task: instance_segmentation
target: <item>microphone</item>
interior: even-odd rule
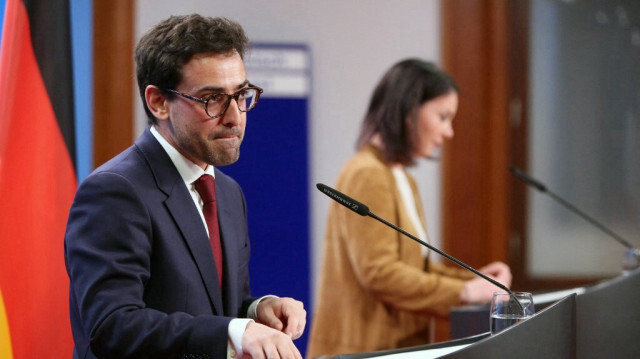
[[[520,307],[524,314],[524,309],[520,301],[518,301],[513,292],[501,283],[489,277],[459,260],[431,245],[423,241],[401,228],[391,223],[371,212],[367,206],[348,196],[332,188],[321,183],[317,183],[316,186],[319,190],[334,200],[362,216],[369,216],[394,229],[395,230],[435,252],[445,257],[451,261],[479,276],[505,291],[510,295]]]
[[[371,214],[367,206],[334,189],[325,185],[321,183],[317,183],[317,188],[331,198],[348,208],[362,216],[366,216]]]
[[[547,194],[574,213],[580,216],[627,248],[633,250],[634,248],[631,244],[608,228],[560,197],[551,191],[542,183],[528,175],[514,166],[510,166],[509,168],[512,173],[529,185],[542,192]]]

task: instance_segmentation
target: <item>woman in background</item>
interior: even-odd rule
[[[451,307],[462,304],[489,301],[497,287],[459,267],[448,267],[430,260],[430,253],[419,244],[377,221],[356,214],[334,201],[330,206],[325,236],[323,265],[318,289],[307,357],[381,350],[427,344],[430,338],[430,325],[432,316],[447,316]],[[452,78],[432,64],[418,59],[407,59],[396,64],[384,75],[374,92],[357,141],[357,152],[342,169],[335,188],[367,205],[372,212],[426,241],[428,237],[415,179],[405,171],[420,158],[430,158],[444,141],[453,137],[452,122],[458,107],[458,89]],[[495,261],[479,270],[507,286],[511,285],[511,275],[508,265]]]

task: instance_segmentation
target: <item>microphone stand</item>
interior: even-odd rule
[[[495,285],[496,286],[504,290],[511,295],[513,295],[512,291],[505,286],[501,283],[489,277],[468,265],[435,247],[420,239],[416,237],[410,233],[378,216],[374,213],[369,211],[367,215],[381,222],[386,225],[391,227],[401,233],[413,240],[430,249],[436,252],[462,267],[470,271]]]
[[[602,224],[597,221],[548,189],[545,185],[526,174],[512,165],[509,168],[513,174],[541,192],[546,193],[555,200],[596,227],[617,241],[628,249],[634,250],[634,247],[627,241]]]
[[[512,291],[504,285],[457,259],[420,239],[410,233],[380,217],[369,210],[367,206],[336,190],[321,183],[317,183],[316,186],[319,190],[342,205],[363,216],[369,216],[392,228],[397,231],[424,246],[445,257],[451,261],[479,276],[507,292],[510,296],[518,305],[525,315],[525,311],[523,306]]]

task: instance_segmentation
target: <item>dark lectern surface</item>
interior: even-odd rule
[[[640,268],[623,276],[619,276],[589,287],[573,289],[578,293],[576,299],[576,348],[577,358],[623,358],[640,358]],[[451,312],[451,332],[453,339],[465,334],[475,333],[488,327],[488,306],[470,306],[457,308]],[[535,309],[538,311],[538,302]]]
[[[527,359],[531,358],[560,359],[575,358],[575,293],[561,300],[538,313],[528,320],[512,327],[496,335],[491,336],[488,332],[476,336],[440,343],[422,346],[392,350],[321,357],[325,359],[353,359],[372,358],[395,354],[411,354],[407,357],[416,358],[433,357],[428,351],[468,344],[464,348],[437,358],[445,358],[468,359],[502,357]]]
[[[627,275],[616,278],[589,288],[576,299],[576,316],[577,350],[578,358],[614,358],[618,359],[631,358],[640,358],[640,269],[636,269]]]
[[[531,358],[560,359],[575,358],[575,299],[577,295],[573,294],[540,311],[528,320],[450,354],[439,357],[448,359],[497,358],[517,358],[526,359]]]
[[[470,305],[452,308],[450,312],[450,334],[452,339],[462,338],[489,331],[490,327],[489,315],[490,307],[487,303],[480,305]]]
[[[349,359],[370,358],[403,353],[411,353],[411,357],[419,358],[428,356],[429,350],[451,347],[458,345],[469,344],[464,348],[439,357],[452,359],[504,357],[525,358],[580,358],[610,358],[623,359],[640,358],[640,269],[636,269],[627,275],[618,277],[585,289],[578,294],[572,294],[540,311],[530,319],[493,336],[489,336],[486,332],[472,337],[424,346],[377,352],[343,355],[331,357],[337,359]],[[488,307],[485,316],[480,321],[488,324]]]
[[[489,314],[490,308],[490,304],[480,304],[476,305],[468,305],[452,308],[450,312],[450,334],[452,339],[463,338],[479,334],[490,330]],[[554,292],[542,293],[533,293],[533,298],[536,312],[539,312],[548,306],[573,293],[580,294],[584,292],[585,288],[571,288],[573,289],[562,290]]]
[[[444,342],[431,344],[427,345],[404,348],[397,349],[363,353],[345,354],[333,356],[322,356],[317,359],[358,359],[379,357],[387,355],[414,352],[418,353],[421,352],[434,349],[439,349],[461,345],[468,345],[487,337],[491,334],[487,332],[475,336]]]

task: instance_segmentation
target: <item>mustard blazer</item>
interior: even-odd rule
[[[318,285],[307,357],[381,350],[425,344],[429,342],[429,329],[432,315],[446,316],[452,306],[460,304],[460,294],[465,280],[474,277],[462,269],[431,262],[423,257],[420,244],[400,234],[372,218],[361,216],[333,201],[330,205],[325,236],[323,265]],[[344,167],[337,182],[336,189],[368,206],[372,212],[413,234],[417,233],[406,210],[391,170],[377,151],[372,147],[364,147]],[[415,178],[408,175],[414,198],[419,199]],[[420,201],[416,200],[420,218],[424,218]]]

